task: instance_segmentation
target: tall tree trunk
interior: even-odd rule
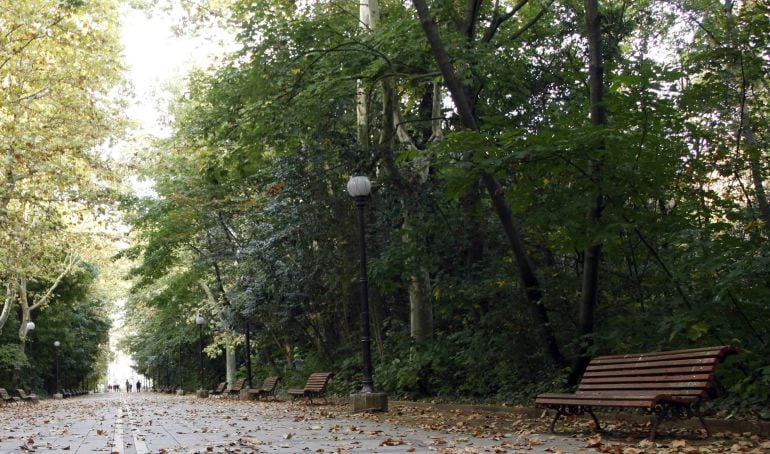
[[[598,299],[598,283],[602,244],[596,242],[586,247],[584,251],[583,274],[578,323],[578,333],[582,338],[577,356],[568,379],[569,386],[575,384],[583,373],[590,359],[589,354],[592,344],[590,336],[594,329],[594,314]],[[589,56],[590,120],[592,127],[601,128],[606,125],[606,109],[604,105],[604,81],[601,30],[601,16],[598,9],[598,0],[584,0]],[[588,229],[598,226],[604,205],[604,197],[597,183],[597,189],[593,197],[593,203],[587,212]],[[601,155],[604,151],[604,143],[601,139],[595,146],[595,156],[591,157],[588,164],[589,176],[593,182],[601,181],[602,165]]]
[[[228,384],[228,389],[235,385],[237,368],[236,359],[236,347],[233,345],[227,345],[225,349],[226,380]]]
[[[429,272],[424,268],[420,267],[415,274],[411,275],[409,290],[410,312],[410,333],[412,338],[416,341],[420,342],[432,338],[433,334],[433,313],[431,293],[431,284]]]
[[[420,187],[427,182],[429,174],[429,159],[422,154],[415,159],[411,172],[405,177],[396,166],[393,151],[395,139],[401,141],[403,145],[413,150],[419,150],[401,123],[402,116],[398,104],[398,100],[392,83],[389,79],[385,79],[382,84],[383,88],[383,117],[384,121],[380,143],[383,148],[383,159],[385,166],[397,182],[404,184],[406,177],[412,182],[407,186],[415,186]],[[420,264],[424,261],[418,256],[413,258],[416,264],[416,268],[409,279],[408,293],[410,308],[410,336],[419,343],[433,337],[433,314],[432,301],[430,296],[431,286],[429,271]],[[411,226],[412,212],[402,198],[401,203],[403,218],[402,231],[407,232],[402,235],[402,240],[406,243],[414,241]]]
[[[744,71],[741,69],[740,90],[740,96],[741,102],[740,111],[741,117],[740,121],[741,127],[740,135],[743,140],[744,153],[749,165],[754,192],[759,210],[759,214],[760,218],[763,222],[766,232],[770,233],[770,205],[764,185],[764,173],[762,164],[760,158],[761,155],[754,131],[751,125],[748,103],[749,82],[743,77]]]
[[[3,305],[2,312],[0,312],[0,333],[1,333],[10,315],[12,307],[16,297],[12,279],[9,279],[6,283],[5,296]]]
[[[359,145],[363,148],[369,147],[369,96],[360,78],[356,85],[356,101],[357,123],[357,138]],[[378,0],[362,0],[359,4],[359,27],[366,30],[373,30],[376,26],[379,19],[379,7]]]
[[[225,347],[225,363],[226,369],[225,374],[228,387],[235,385],[235,378],[237,370],[236,357],[236,349],[234,345],[227,344]],[[220,307],[221,305],[217,298],[214,295],[207,283],[202,278],[198,282],[201,288],[206,296],[209,306],[213,309]],[[225,304],[225,305],[229,304],[226,299],[224,292],[223,284],[221,280],[218,268],[215,263],[215,273],[217,277],[217,281],[218,287],[221,293],[221,297]]]
[[[544,305],[542,292],[535,268],[528,255],[522,235],[515,221],[500,184],[495,176],[485,172],[481,176],[503,229],[507,236],[518,265],[519,279],[524,289],[526,298],[541,337],[541,345],[548,360],[553,364],[560,365],[564,362]],[[468,97],[468,91],[457,78],[454,68],[441,40],[425,0],[412,0],[434,57],[441,72],[464,128],[470,130],[479,131],[479,124],[473,109],[473,103]]]
[[[737,62],[728,65],[739,87],[739,97],[740,101],[739,112],[739,127],[736,138],[740,149],[741,141],[746,162],[748,163],[753,187],[760,218],[763,222],[766,232],[770,232],[770,205],[764,185],[764,172],[759,147],[751,123],[749,107],[750,102],[749,95],[752,83],[747,77],[743,54],[744,50],[736,41],[735,34],[736,22],[733,10],[735,5],[733,0],[725,0],[723,8],[727,21],[728,44],[740,53],[740,57]]]

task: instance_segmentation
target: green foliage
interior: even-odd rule
[[[17,345],[9,344],[0,345],[0,370],[7,374],[15,369],[18,369],[29,366],[26,355],[22,353]]]
[[[759,188],[750,184],[752,171],[767,176],[767,88],[759,82],[769,68],[752,43],[766,43],[759,5],[741,9],[731,21],[701,2],[603,2],[607,124],[603,129],[589,126],[583,15],[581,2],[531,2],[491,37],[464,35],[456,3],[439,2],[432,10],[459,77],[473,98],[480,131],[463,130],[449,105],[439,113],[444,140],[434,141],[433,84],[439,74],[412,10],[397,2],[383,2],[380,25],[372,32],[359,29],[355,5],[243,1],[235,5],[243,48],[220,67],[192,74],[184,94],[174,102],[174,134],[144,155],[146,176],[156,181],[157,197],[133,201],[131,208],[138,241],[127,254],[139,261],[133,273],[138,279],[127,308],[136,334],[125,343],[142,371],[165,382],[195,386],[194,368],[177,366],[198,360],[193,314],[206,314],[207,382],[221,381],[223,346],[238,345],[242,375],[245,323],[251,328],[255,381],[278,373],[286,386],[301,385],[309,373],[324,369],[338,372],[332,388],[343,394],[357,389],[360,373],[356,211],[343,185],[351,173],[373,176],[374,191],[365,209],[375,384],[395,396],[526,402],[537,392],[561,388],[566,369],[548,367],[506,237],[487,197],[480,196],[479,176],[486,173],[497,176],[539,277],[551,323],[564,354],[571,357],[588,345],[591,355],[734,343],[747,352],[724,366],[723,385],[747,407],[767,398],[768,309],[768,229],[756,204]],[[584,248],[601,243],[600,292],[593,334],[576,335]],[[409,294],[413,278],[424,271],[429,277],[435,336],[417,343],[409,338]],[[382,110],[384,81],[390,84],[411,145],[391,141]],[[356,142],[356,85],[370,91],[369,145]],[[757,144],[748,149],[736,140],[741,124],[751,124]],[[601,192],[604,204],[599,222],[587,223],[585,215]],[[483,4],[479,26],[494,17],[492,3]],[[672,50],[666,60],[651,53],[652,48]],[[751,96],[741,96],[741,81],[752,85]],[[522,34],[516,32],[534,17],[542,18]],[[747,102],[744,117],[734,115],[744,97]],[[599,164],[601,179],[588,169],[589,162]],[[734,65],[743,56],[743,81]]]

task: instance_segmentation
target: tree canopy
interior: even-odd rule
[[[296,3],[267,0],[185,3],[181,26],[214,19],[236,31],[238,48],[210,67],[193,70],[178,87],[167,112],[171,134],[139,145],[133,168],[154,187],[149,195],[121,198],[133,241],[120,255],[131,262],[125,345],[140,372],[167,386],[210,387],[224,375],[224,352],[237,348],[242,375],[250,359],[256,375],[282,375],[285,384],[301,384],[308,371],[338,370],[337,391],[352,391],[360,379],[359,254],[355,206],[344,187],[351,174],[367,174],[375,186],[365,208],[375,386],[395,395],[527,402],[539,390],[571,386],[591,355],[734,343],[742,351],[719,378],[735,402],[766,408],[770,379],[770,326],[768,164],[769,5],[760,0],[722,1],[523,0],[512,2],[377,1]],[[10,311],[2,319],[24,324],[24,306],[66,308],[63,288],[89,267],[71,226],[114,203],[114,174],[95,148],[123,126],[108,92],[119,80],[113,1],[36,2],[9,3],[1,26],[4,99],[0,103],[4,162],[0,241],[7,308],[22,306],[17,322]],[[199,383],[195,362],[200,335],[206,346],[204,383]],[[199,332],[194,321],[200,313],[207,323]],[[98,306],[98,296],[75,301]],[[0,358],[24,359],[2,350]],[[34,283],[34,295],[21,296]]]
[[[23,348],[29,334],[26,327],[34,312],[41,312],[38,321],[49,319],[56,327],[46,327],[44,323],[37,323],[40,338],[47,340],[55,334],[62,344],[83,349],[81,354],[71,350],[68,356],[71,384],[80,385],[88,375],[105,368],[94,361],[106,344],[109,325],[105,304],[87,291],[73,293],[67,286],[89,286],[99,273],[91,265],[103,261],[111,242],[105,236],[111,229],[105,225],[110,207],[115,207],[117,175],[100,147],[120,134],[123,120],[114,90],[122,81],[117,25],[117,3],[111,0],[83,1],[34,0],[22,2],[3,0],[0,5],[0,77],[2,88],[0,103],[0,277],[4,302],[0,323],[3,338],[8,342],[11,326],[18,331],[16,346],[3,345],[2,367],[16,368],[28,362]],[[32,384],[52,390],[49,362],[39,357],[32,362],[40,367]],[[94,343],[80,347],[77,331]],[[68,341],[61,328],[68,326],[74,329]],[[51,360],[50,345],[46,345],[47,358]]]
[[[127,253],[138,261],[130,313],[139,332],[130,346],[138,357],[156,357],[164,347],[194,342],[193,319],[197,313],[207,314],[207,350],[213,359],[224,343],[242,344],[245,323],[251,330],[256,367],[290,376],[323,364],[338,369],[351,390],[359,378],[355,211],[344,185],[351,174],[366,173],[376,184],[366,209],[376,385],[403,396],[449,395],[485,399],[522,400],[566,374],[572,359],[584,355],[732,343],[745,351],[725,383],[745,402],[767,396],[768,296],[767,138],[768,6],[760,2],[600,1],[597,22],[586,21],[586,5],[576,1],[466,2],[368,2],[380,15],[362,28],[357,4],[330,2],[300,4],[250,0],[235,2],[230,13],[242,48],[214,67],[191,74],[172,107],[173,134],[150,149],[142,162],[157,194],[131,204],[137,244]],[[411,298],[423,297],[432,310],[432,333],[417,340],[409,335]],[[139,321],[184,313],[177,335],[158,348],[153,325]],[[595,256],[595,296],[585,300],[588,251]],[[589,59],[601,63],[603,79],[589,86]],[[591,29],[597,30],[597,52],[590,59]],[[600,106],[606,119],[597,122],[591,109]],[[361,98],[367,103],[362,137]]]

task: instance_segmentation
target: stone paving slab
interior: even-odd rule
[[[570,437],[541,436],[543,444],[531,443],[532,437],[521,439],[513,435],[490,439],[376,422],[337,412],[333,406],[313,406],[283,402],[240,401],[147,393],[106,393],[61,400],[45,400],[36,405],[10,406],[0,409],[0,453],[79,453],[102,452],[120,454],[172,453],[364,453],[415,453],[552,452],[579,452],[584,444]]]

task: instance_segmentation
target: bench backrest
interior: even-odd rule
[[[222,393],[226,389],[227,383],[228,382],[222,382],[216,387],[215,392],[216,393]]]
[[[23,389],[16,389],[18,396],[24,399],[25,399],[28,397],[29,397]]]
[[[266,378],[263,383],[261,389],[267,391],[271,392],[274,391],[277,386],[279,379],[277,376],[272,376]]]
[[[316,392],[323,392],[325,389],[328,382],[334,374],[326,372],[322,372],[320,373],[314,373],[310,375],[304,388],[305,391]]]
[[[0,388],[0,398],[7,400],[11,399],[11,397],[5,388]]]
[[[591,359],[576,393],[607,392],[628,392],[673,395],[671,396],[701,398],[712,385],[716,367],[727,355],[737,352],[737,348],[730,346],[713,347],[637,354],[604,356]]]
[[[233,388],[230,389],[235,390],[239,390],[244,389],[244,388],[246,385],[247,379],[245,378],[238,380]]]

